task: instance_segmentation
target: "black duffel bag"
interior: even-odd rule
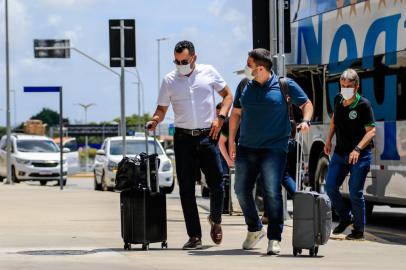
[[[155,176],[156,178],[155,169],[155,160],[158,156],[157,154],[153,154],[148,156],[146,153],[141,153],[132,158],[128,157],[124,157],[118,164],[118,169],[116,175],[115,186],[115,190],[120,191],[137,188],[138,189],[147,188],[147,159],[150,163],[151,179],[151,184],[155,182]],[[159,158],[158,160],[158,168],[159,166]]]

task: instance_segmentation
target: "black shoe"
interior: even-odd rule
[[[336,235],[339,234],[343,233],[347,228],[348,226],[352,225],[352,221],[346,221],[344,222],[340,222],[337,227],[334,228],[333,233],[334,234]]]
[[[190,250],[201,249],[202,247],[202,245],[201,238],[197,237],[190,237],[188,241],[188,242],[185,243],[183,247],[183,250]]]
[[[353,230],[352,230],[351,234],[350,234],[346,236],[346,240],[362,240],[366,239],[364,237],[364,233],[363,231]]]

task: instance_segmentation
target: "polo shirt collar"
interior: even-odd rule
[[[270,76],[268,80],[266,81],[264,85],[260,85],[257,81],[253,80],[252,81],[255,86],[260,87],[264,87],[268,88],[277,82],[278,79],[277,76],[276,76],[274,71],[272,71]]]
[[[354,102],[349,106],[349,109],[354,109],[358,104],[361,97],[361,96],[357,91],[356,96],[356,98]],[[341,98],[340,104],[343,104],[344,100],[344,98]]]
[[[356,98],[354,102],[353,101],[353,105],[352,103],[349,108],[352,109],[356,107],[359,102],[359,101],[361,97],[361,96],[357,91],[356,96]]]

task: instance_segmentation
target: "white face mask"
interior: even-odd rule
[[[187,65],[176,65],[176,68],[179,73],[184,76],[188,75],[189,74],[194,70],[192,69],[190,64],[185,64]]]
[[[341,90],[341,94],[345,100],[347,100],[351,99],[354,95],[354,88],[343,88],[342,86]]]
[[[247,79],[252,80],[255,78],[252,74],[252,70],[253,71],[251,67],[250,69],[250,67],[246,65],[244,69],[244,73]]]

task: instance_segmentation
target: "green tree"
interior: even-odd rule
[[[59,124],[59,113],[48,108],[43,108],[39,113],[31,117],[31,119],[43,120],[41,121],[49,126],[47,127],[54,126],[60,125]],[[69,119],[65,118],[63,120],[64,124],[69,124]]]
[[[1,137],[6,134],[7,130],[6,131],[6,127],[0,127],[0,137]]]
[[[141,117],[136,114],[133,114],[133,115],[126,117],[126,125],[131,128],[134,128],[144,124],[151,119],[151,118],[150,114],[145,114],[142,116]],[[114,121],[120,124],[120,118],[115,118]]]

